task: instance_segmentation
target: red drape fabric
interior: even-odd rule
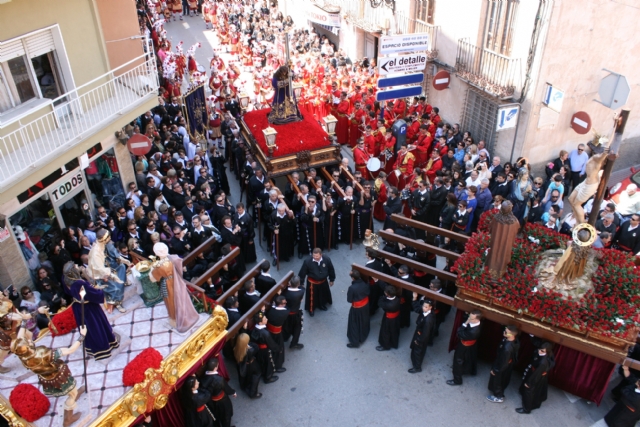
[[[554,350],[556,365],[549,375],[549,384],[582,398],[593,402],[599,405],[604,395],[611,376],[615,368],[615,364],[560,345],[555,345]],[[496,356],[497,347],[502,337],[503,325],[485,319],[483,322],[480,337],[478,341],[478,355],[481,360],[492,363]],[[515,370],[523,371],[530,361],[534,348],[529,334],[520,334],[521,345]],[[449,351],[454,350],[457,343],[456,330],[463,323],[464,315],[463,311],[457,310],[449,345]]]
[[[163,408],[152,413],[153,425],[159,427],[174,427],[184,425],[184,416],[182,406],[179,399],[178,391],[186,379],[198,371],[207,360],[212,357],[217,357],[219,361],[219,365],[218,372],[228,381],[230,377],[226,368],[222,354],[222,350],[226,342],[226,336],[216,344],[213,349],[203,356],[199,364],[197,364],[182,377],[178,381],[175,388],[176,391],[169,396],[168,402]],[[135,425],[142,423],[144,417],[140,416],[136,421]]]

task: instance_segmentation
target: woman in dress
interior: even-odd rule
[[[528,214],[529,203],[533,195],[533,184],[529,177],[529,173],[526,167],[523,167],[518,170],[517,178],[511,182],[511,186],[509,195],[509,199],[513,204],[513,213],[518,219],[521,225],[524,225],[524,219]]]
[[[40,292],[36,291],[32,291],[29,286],[24,286],[20,290],[22,299],[20,305],[20,311],[24,312],[31,313],[36,311],[40,305],[41,297]],[[35,318],[30,318],[26,323],[26,329],[30,331],[33,336],[33,340],[37,339],[39,332],[36,322]]]

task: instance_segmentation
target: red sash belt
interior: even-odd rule
[[[632,249],[623,245],[618,244],[618,245],[620,248],[630,252],[632,251]]]
[[[475,344],[476,342],[476,340],[472,340],[464,341],[466,340],[461,340],[462,345],[467,346],[471,346]]]
[[[268,348],[267,344],[258,344],[259,349],[266,349]]]
[[[365,167],[368,165],[364,164],[356,164],[356,167]]]
[[[206,405],[202,405],[202,406],[197,408],[197,412],[202,412],[206,407]]]
[[[297,311],[293,311],[288,313],[291,315],[296,315],[299,313]]]
[[[223,398],[225,397],[225,393],[226,392],[222,391],[217,395],[212,397],[212,401],[219,401]]]
[[[275,326],[268,323],[267,322],[266,328],[268,331],[274,334],[278,334],[282,332],[282,326]]]
[[[405,298],[401,298],[400,300],[401,304],[405,304],[406,302]]]
[[[321,284],[326,282],[326,278],[325,280],[319,280],[313,279],[309,277],[307,279],[309,283],[317,285]]]
[[[461,230],[465,230],[466,228],[466,226],[459,226],[455,223],[452,225]]]
[[[353,308],[361,308],[365,306],[369,303],[369,299],[370,298],[366,297],[365,298],[359,301],[353,302],[352,305]]]
[[[238,248],[238,246],[231,246],[231,250],[235,250],[233,249]]]
[[[400,313],[400,311],[395,311],[397,312],[387,312],[385,313],[385,317],[389,319],[393,319],[398,317]]]

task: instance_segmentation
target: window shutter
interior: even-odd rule
[[[30,58],[36,57],[55,50],[55,46],[54,41],[52,34],[50,30],[46,30],[37,33],[33,35],[27,36],[25,40],[27,48]]]
[[[14,58],[24,55],[25,53],[21,39],[18,39],[0,43],[0,62],[5,62]]]

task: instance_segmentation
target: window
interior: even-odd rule
[[[510,56],[513,32],[519,0],[488,0],[487,10],[485,24],[484,48],[502,55]]]
[[[462,130],[470,132],[472,137],[476,143],[481,140],[485,141],[488,150],[492,153],[495,140],[496,132],[495,133],[498,108],[498,104],[485,97],[479,92],[473,89],[469,89],[467,93],[462,124]]]
[[[53,36],[51,30],[43,30],[21,38],[0,43],[0,115],[13,109],[31,100],[44,98],[53,99],[57,98],[65,91],[58,65]]]
[[[416,19],[429,24],[433,24],[433,16],[435,0],[416,0],[417,5],[416,10]]]

